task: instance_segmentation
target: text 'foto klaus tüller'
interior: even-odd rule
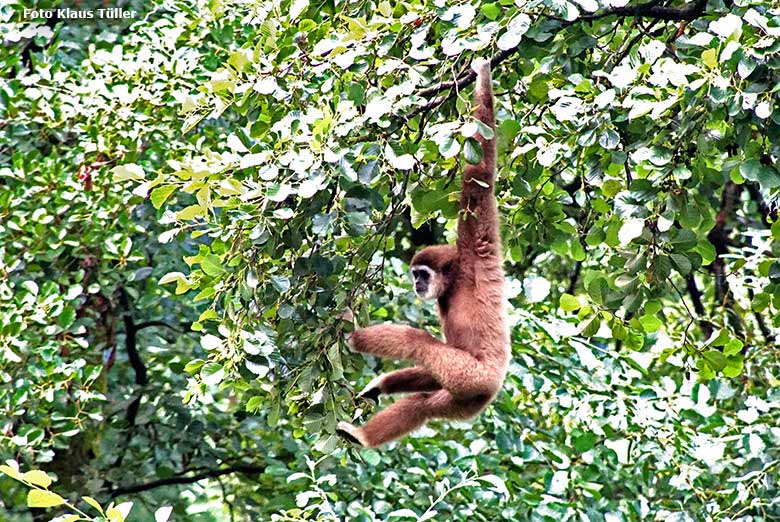
[[[24,9],[23,17],[27,19],[43,18],[48,19],[54,18],[62,20],[69,19],[126,19],[135,18],[137,13],[133,10],[129,10],[117,7],[110,8],[86,9],[59,8],[55,9]]]

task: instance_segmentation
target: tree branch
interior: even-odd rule
[[[742,187],[730,181],[723,187],[720,209],[716,216],[716,223],[707,236],[708,240],[714,245],[716,252],[716,258],[710,266],[715,278],[715,292],[716,306],[722,306],[726,312],[726,323],[731,323],[735,331],[741,334],[743,330],[738,314],[733,309],[734,304],[727,277],[726,264],[723,256],[728,253],[729,236],[730,232],[727,228],[728,221],[735,209]]]
[[[146,321],[148,322],[139,323],[135,325],[136,331],[155,326],[168,328],[176,332],[183,333],[188,333],[191,328],[192,322],[184,322],[180,323],[179,327],[169,324],[163,321]]]
[[[137,493],[171,485],[189,484],[210,478],[215,478],[234,473],[253,474],[259,474],[265,472],[266,466],[238,464],[227,468],[207,470],[202,472],[189,475],[190,471],[186,471],[179,475],[146,483],[117,488],[111,492],[111,498],[113,499],[119,496]]]
[[[141,358],[137,348],[137,335],[138,327],[135,323],[132,316],[132,309],[130,305],[127,291],[123,288],[119,288],[119,300],[125,311],[123,315],[123,320],[125,328],[125,336],[126,334],[125,345],[129,361],[135,373],[135,384],[142,386],[148,384],[148,379],[147,370]]]
[[[686,289],[691,298],[695,312],[697,313],[699,325],[706,340],[709,338],[713,331],[713,324],[709,321],[705,319],[705,309],[702,300],[702,293],[697,287],[693,273],[690,273],[686,278]]]
[[[683,8],[671,8],[658,5],[661,0],[651,0],[645,3],[612,8],[599,13],[581,16],[575,20],[569,21],[557,18],[561,23],[559,31],[563,30],[581,21],[589,21],[613,16],[620,17],[637,17],[668,21],[688,21],[693,20],[703,15],[708,0],[697,0],[692,4]],[[454,81],[442,81],[432,86],[421,89],[415,94],[425,98],[449,90],[450,92],[442,97],[435,98],[426,104],[415,109],[406,116],[407,120],[421,113],[433,109],[448,99],[452,94],[452,90],[459,90],[473,83],[476,78],[476,73],[469,68]],[[521,49],[521,44],[513,48],[503,50],[494,55],[491,60],[491,69],[496,69],[498,65]]]
[[[577,261],[573,272],[570,278],[570,281],[567,289],[567,293],[574,295],[579,278],[582,266],[582,261]]]
[[[778,219],[778,214],[777,210],[773,210],[765,201],[761,194],[759,185],[755,182],[749,182],[745,184],[751,199],[755,202],[762,217],[762,222],[768,229],[774,221]]]
[[[590,15],[581,16],[578,20],[593,20],[611,16],[628,17],[637,17],[648,18],[667,21],[688,21],[696,19],[702,15],[707,4],[707,0],[697,0],[692,4],[684,8],[671,8],[663,6],[657,6],[660,2],[656,0],[637,5],[628,5],[620,7],[615,7],[601,13],[597,13]]]
[[[132,437],[133,431],[143,395],[143,389],[148,383],[148,374],[147,369],[138,351],[137,342],[137,336],[138,328],[134,321],[128,293],[124,287],[119,287],[118,294],[120,303],[124,309],[123,320],[125,328],[125,346],[130,364],[133,368],[135,376],[135,383],[138,387],[137,395],[128,407],[125,416],[128,427],[125,433],[125,443],[112,467],[121,467]]]

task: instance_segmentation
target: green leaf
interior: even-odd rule
[[[613,320],[611,320],[609,325],[612,332],[613,338],[617,340],[622,341],[626,340],[628,333],[628,331],[625,326],[621,320],[617,318],[613,318]]]
[[[186,364],[184,368],[184,371],[190,374],[194,375],[205,365],[206,361],[199,359],[195,359]]]
[[[697,245],[696,250],[702,257],[702,264],[706,266],[712,263],[716,257],[717,253],[715,247],[707,239],[701,239]]]
[[[155,209],[159,209],[163,205],[170,195],[176,191],[177,186],[173,185],[166,185],[153,189],[150,194],[150,198],[151,202]]]
[[[338,343],[333,343],[326,353],[327,357],[332,369],[330,380],[333,381],[343,378],[343,369],[339,345]]]
[[[200,376],[203,382],[208,385],[215,385],[221,382],[225,374],[223,367],[219,363],[209,362],[201,369]]]
[[[598,140],[600,145],[605,149],[611,150],[616,148],[620,141],[620,137],[617,132],[611,129],[607,129],[600,134]]]
[[[626,347],[631,350],[637,351],[641,350],[644,344],[645,337],[642,333],[631,330],[628,333],[625,340]]]
[[[27,506],[33,508],[48,508],[58,506],[63,504],[66,502],[64,498],[57,494],[46,490],[34,489],[28,492],[27,499]]]
[[[585,239],[587,246],[597,246],[601,244],[604,240],[606,238],[606,234],[602,228],[596,225],[594,225],[589,231]]]
[[[724,355],[728,356],[740,353],[744,345],[740,340],[735,338],[730,340],[724,345],[723,350]]]
[[[488,474],[476,478],[480,481],[486,482],[491,485],[493,490],[494,490],[505,498],[509,498],[510,494],[506,486],[504,479],[494,474]]]
[[[740,165],[740,174],[746,179],[760,183],[761,189],[768,189],[780,187],[780,176],[774,168],[763,164],[757,159],[748,159]]]
[[[591,432],[587,432],[577,436],[574,440],[574,449],[579,453],[583,453],[595,447],[595,443],[597,439],[596,435]]]
[[[772,238],[776,240],[780,240],[780,219],[777,219],[772,223],[771,228],[771,232]]]
[[[477,126],[477,131],[484,139],[489,140],[494,138],[495,133],[493,129],[488,125],[478,120],[473,120],[473,123]]]
[[[579,300],[574,296],[567,293],[563,293],[560,298],[560,305],[562,309],[566,312],[571,312],[579,309],[580,305]]]
[[[628,244],[633,240],[641,236],[644,228],[644,219],[638,218],[633,218],[626,221],[621,227],[618,236],[621,246],[624,246]]]
[[[780,277],[780,262],[774,261],[770,266],[767,274],[770,280],[777,281]]]
[[[387,515],[388,518],[411,518],[418,519],[418,514],[413,511],[407,508],[403,509],[399,509],[392,512]]]
[[[582,330],[582,335],[589,338],[595,335],[598,331],[600,327],[601,323],[601,319],[597,314],[586,324]]]
[[[439,151],[444,158],[450,158],[456,156],[460,150],[460,145],[454,135],[450,135],[445,138],[441,143],[438,148]]]
[[[687,203],[679,212],[679,219],[681,224],[687,229],[694,229],[701,223],[701,216],[697,207],[691,203]]]
[[[670,258],[672,263],[679,272],[683,275],[687,275],[691,271],[692,267],[691,263],[687,257],[681,254],[671,253]]]
[[[722,371],[723,375],[730,378],[736,377],[740,375],[744,369],[744,359],[741,354],[736,354],[729,357],[726,367]]]
[[[576,261],[584,261],[588,255],[579,240],[580,239],[576,237],[571,240],[570,245],[571,257]]]
[[[609,289],[607,281],[602,277],[597,277],[588,283],[587,281],[585,285],[589,296],[596,304],[604,304],[604,299]]]
[[[486,4],[483,4],[480,8],[481,13],[487,18],[491,20],[496,20],[501,14],[501,7],[496,3],[490,3]]]
[[[57,318],[57,323],[62,329],[66,329],[70,327],[75,321],[76,317],[76,311],[72,306],[66,305],[60,314]]]
[[[735,366],[727,365],[722,372],[725,377],[733,378],[738,376],[742,373],[743,369],[742,365]]]
[[[381,456],[379,452],[375,450],[370,449],[360,451],[361,458],[362,457],[366,463],[372,466],[377,466],[381,461]]]
[[[50,477],[43,471],[39,470],[32,470],[25,473],[21,476],[22,480],[31,484],[45,488],[47,488],[51,485],[52,481]]]
[[[306,33],[316,28],[318,24],[313,20],[307,18],[301,20],[298,24],[298,29],[300,33]],[[387,2],[382,2],[379,7],[380,11],[385,16],[389,16],[383,9],[383,4],[387,4]]]
[[[481,147],[479,143],[476,139],[471,138],[467,138],[465,141],[463,150],[466,161],[471,164],[478,164],[482,159],[482,151]]]
[[[22,480],[22,474],[12,467],[8,465],[0,465],[0,471],[8,476],[17,480]]]
[[[81,499],[95,509],[102,514],[103,514],[103,510],[100,504],[93,498],[88,496],[85,496]]]
[[[639,319],[643,329],[646,332],[655,332],[661,327],[662,323],[658,317],[654,315],[643,315]]]
[[[290,288],[290,280],[286,276],[275,275],[270,278],[271,282],[274,287],[279,293],[283,293],[287,292]]]
[[[246,411],[250,412],[254,412],[260,409],[264,402],[264,398],[260,396],[254,396],[249,399],[245,407]]]
[[[201,260],[201,268],[207,275],[215,277],[220,275],[225,272],[220,259],[218,255],[210,254]]]
[[[758,313],[762,312],[769,306],[771,298],[770,295],[764,292],[762,292],[754,295],[751,305],[751,309]]]
[[[193,204],[183,209],[176,214],[176,219],[183,221],[187,221],[195,219],[196,217],[200,217],[205,216],[205,212],[203,208],[198,204]]]
[[[133,504],[132,502],[124,502],[114,507],[110,505],[106,511],[106,516],[110,522],[124,522],[128,515],[131,508]]]
[[[111,171],[113,175],[113,182],[119,182],[128,180],[139,181],[145,179],[145,174],[143,168],[136,164],[132,164],[119,165],[112,168]]]
[[[661,255],[656,259],[654,267],[654,275],[656,281],[664,281],[670,276],[672,267],[671,261],[668,256]]]
[[[713,349],[709,349],[702,354],[702,356],[707,362],[713,370],[718,371],[723,370],[727,364],[727,359],[725,355],[721,352]]]
[[[704,64],[711,68],[715,68],[718,63],[718,53],[717,49],[708,49],[703,52],[702,53],[701,57]]]
[[[739,168],[739,172],[741,176],[745,179],[752,181],[758,181],[759,176],[762,166],[758,159],[749,159],[740,164]]]
[[[161,285],[179,281],[186,281],[186,275],[180,272],[169,272],[160,278],[159,283]]]
[[[684,252],[694,248],[697,244],[697,236],[693,231],[686,229],[677,229],[670,243],[673,249],[677,252]]]
[[[709,363],[703,358],[696,361],[696,366],[699,371],[699,380],[705,381],[714,378],[715,372]]]

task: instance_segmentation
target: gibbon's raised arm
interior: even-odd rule
[[[491,139],[486,139],[478,131],[473,137],[480,143],[482,150],[482,159],[479,164],[465,166],[460,203],[460,218],[458,224],[458,235],[457,246],[462,260],[467,251],[476,252],[477,256],[466,256],[473,259],[500,252],[500,238],[498,226],[498,219],[494,191],[496,168],[496,144],[492,81],[489,60],[480,59],[471,65],[477,74],[474,96],[476,108],[475,117],[491,129],[494,135]]]
[[[474,117],[495,132],[495,121],[493,99],[492,77],[489,60],[481,59],[473,63],[472,67],[477,74],[474,95],[475,108]],[[487,140],[478,131],[473,137],[480,143],[483,155],[481,162],[475,165],[467,165],[464,174],[464,181],[474,178],[487,183],[492,187],[495,176],[496,162],[496,150],[495,137]]]

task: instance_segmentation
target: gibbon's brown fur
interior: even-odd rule
[[[412,360],[416,366],[378,376],[360,395],[376,398],[381,394],[411,393],[375,415],[361,428],[342,421],[337,431],[347,439],[367,447],[374,447],[398,438],[420,427],[430,418],[466,419],[476,416],[492,401],[502,386],[510,357],[509,337],[505,324],[504,295],[504,279],[498,219],[494,190],[496,162],[495,138],[486,139],[477,133],[473,136],[481,144],[483,156],[479,164],[466,166],[463,177],[456,245],[428,246],[414,256],[411,265],[415,280],[415,290],[427,297],[436,297],[445,343],[422,330],[403,325],[382,324],[356,330],[348,340],[355,351],[387,358]],[[472,65],[477,74],[475,92],[476,118],[495,131],[492,84],[489,61],[481,60]]]

